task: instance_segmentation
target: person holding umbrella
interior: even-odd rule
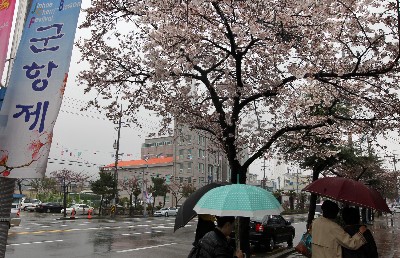
[[[220,217],[217,217],[217,227],[213,230],[204,235],[204,237],[200,239],[197,245],[193,248],[188,257],[189,258],[243,258],[244,256],[243,251],[239,250],[234,251],[233,247],[229,244],[229,237],[232,232],[234,228],[235,221],[235,217],[231,216],[224,216]]]
[[[325,200],[321,207],[323,214],[323,216],[314,220],[312,224],[312,258],[331,258],[335,257],[342,258],[342,247],[354,250],[358,249],[367,242],[363,235],[363,233],[367,230],[365,226],[360,226],[357,233],[352,236],[345,232],[343,228],[334,221],[336,218],[339,211],[338,205],[330,200]]]

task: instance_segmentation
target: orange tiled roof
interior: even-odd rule
[[[134,166],[149,165],[162,164],[169,163],[173,162],[173,157],[162,157],[160,158],[151,158],[146,161],[141,159],[139,160],[121,161],[118,162],[118,167],[125,167]],[[111,163],[113,164],[106,165],[105,167],[114,167],[115,165],[115,163]]]

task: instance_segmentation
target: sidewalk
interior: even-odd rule
[[[378,248],[379,257],[386,258],[400,257],[400,214],[398,213],[392,216],[392,215],[383,216],[379,218],[375,218],[373,225],[367,227],[372,231],[375,241]]]

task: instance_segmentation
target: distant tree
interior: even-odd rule
[[[17,179],[16,182],[19,193],[22,194],[22,186],[24,181],[27,181],[27,179]]]
[[[72,183],[76,184],[76,186],[82,186],[84,182],[86,182],[87,181],[89,177],[86,173],[82,172],[76,172],[69,170],[65,169],[61,169],[63,170],[54,171],[49,174],[58,182],[62,189],[63,197],[64,217],[66,217],[66,211],[68,195],[68,188]]]
[[[107,172],[101,172],[100,174],[99,172],[100,177],[99,179],[91,183],[91,191],[92,189],[93,193],[101,196],[100,209],[99,214],[100,216],[102,208],[103,204],[104,199],[109,203],[111,199],[115,197],[114,189],[117,183],[117,181],[116,183],[112,174]]]
[[[192,193],[196,191],[196,189],[194,185],[189,183],[184,183],[182,187],[182,197],[186,197],[185,198],[189,197]]]
[[[181,183],[175,180],[171,180],[169,185],[168,186],[169,191],[172,195],[175,201],[175,205],[178,205],[178,203],[183,197],[182,193],[183,187],[184,185]]]
[[[165,179],[156,177],[152,177],[151,179],[153,184],[151,188],[153,196],[153,202],[152,206],[154,210],[154,208],[157,195],[158,196],[162,196],[164,200],[164,202],[163,206],[165,206],[165,201],[166,195],[168,192],[168,187],[165,182]]]
[[[132,206],[132,203],[134,203],[134,207],[138,206],[137,205],[137,199],[141,192],[141,188],[139,183],[139,179],[135,176],[134,176],[131,178],[120,180],[118,182],[122,190],[126,191],[130,197],[129,202],[129,209],[131,217],[133,212]],[[134,196],[134,201],[133,199]]]
[[[41,194],[42,196],[47,198],[50,193],[56,193],[60,191],[57,186],[58,186],[57,180],[55,178],[51,178],[44,176],[46,177],[32,179],[30,183],[31,187],[34,191],[36,191],[38,198]]]
[[[305,192],[301,192],[297,194],[298,203],[297,204],[297,209],[301,210],[301,211],[305,209],[305,205],[307,197],[307,194]]]
[[[294,203],[296,196],[296,192],[294,190],[290,190],[286,193],[289,197],[289,206],[290,210],[292,210],[293,212],[294,208]]]
[[[273,194],[277,200],[278,200],[281,205],[282,203],[282,196],[283,190],[277,190],[273,192]]]

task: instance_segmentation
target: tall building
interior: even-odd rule
[[[151,182],[152,177],[165,178],[167,185],[172,183],[180,185],[190,184],[197,188],[213,182],[226,182],[230,180],[230,174],[225,156],[222,151],[215,147],[209,139],[199,132],[191,130],[185,126],[180,126],[175,129],[175,136],[171,136],[147,139],[141,146],[141,159],[137,160],[123,161],[118,161],[117,171],[119,180],[126,180],[130,178],[136,177],[142,185],[145,184],[143,189],[147,189]],[[100,168],[101,172],[115,172],[115,162]],[[167,199],[167,203],[170,202],[170,206],[175,206],[173,199],[170,195]],[[128,196],[128,192],[120,192],[120,197]],[[159,200],[156,200],[157,205]]]

